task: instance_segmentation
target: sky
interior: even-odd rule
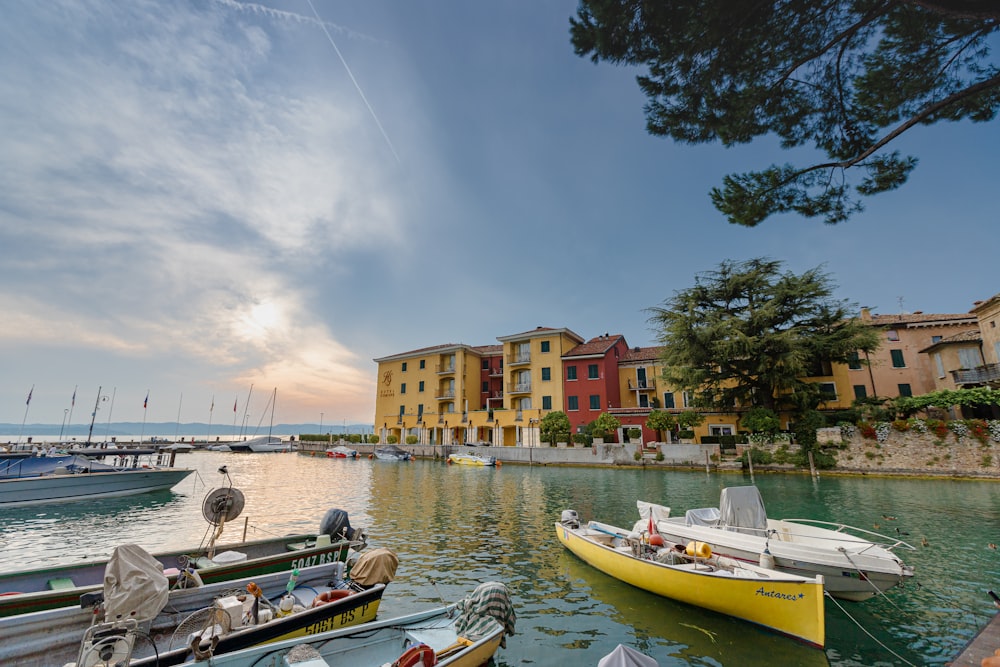
[[[838,226],[786,214],[751,229],[731,225],[712,207],[708,193],[725,175],[790,160],[770,138],[730,150],[717,145],[687,146],[647,134],[636,70],[575,56],[568,34],[574,0],[392,2],[315,0],[15,1],[5,4],[0,30],[0,423],[85,423],[100,396],[99,420],[230,423],[234,404],[247,423],[258,423],[276,388],[274,423],[373,423],[377,366],[372,359],[443,343],[482,345],[540,326],[568,328],[586,339],[607,332],[623,334],[632,347],[656,344],[647,313],[724,260],[770,257],[795,273],[822,266],[836,286],[835,296],[878,313],[963,313],[997,292],[999,124],[944,123],[907,132],[895,147],[921,160],[905,187],[867,200],[865,212]]]

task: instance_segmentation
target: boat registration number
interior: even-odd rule
[[[321,553],[296,559],[291,562],[291,569],[301,569],[318,565],[335,562],[338,554],[330,552],[323,552]]]
[[[305,629],[305,633],[308,635],[318,634],[333,629],[350,625],[358,620],[367,618],[370,603],[365,603],[364,605],[324,619],[316,623],[308,625]]]

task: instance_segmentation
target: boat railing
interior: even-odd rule
[[[895,548],[899,547],[911,550],[916,551],[916,548],[905,541],[862,528],[856,527],[841,523],[824,521],[811,519],[782,519],[782,521],[807,525],[813,525],[825,527],[833,527],[835,532],[842,533],[848,536],[852,536],[848,531],[852,531],[869,536],[878,538],[881,542],[871,546],[879,546],[890,551]],[[824,540],[828,539],[833,541],[833,538],[827,538],[819,536],[809,535],[810,539]]]

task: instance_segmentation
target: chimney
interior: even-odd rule
[[[871,322],[872,318],[870,310],[868,307],[861,307],[860,317],[861,321],[866,322]]]

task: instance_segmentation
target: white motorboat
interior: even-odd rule
[[[387,445],[375,448],[374,453],[375,457],[381,460],[404,461],[408,461],[412,459],[412,455],[407,451],[400,448],[394,445]]]
[[[138,456],[132,456],[120,466],[102,463],[82,456],[71,455],[52,457],[33,457],[3,460],[0,464],[0,508],[63,501],[71,501],[131,495],[170,489],[192,473],[194,469],[162,467],[153,462],[144,464]]]
[[[288,452],[292,451],[292,444],[289,442],[283,442],[279,436],[261,436],[247,440],[228,443],[229,450],[235,452],[265,453],[278,452]]]
[[[904,582],[913,575],[913,569],[903,563],[893,549],[916,549],[903,541],[843,524],[805,519],[769,519],[757,486],[728,487],[722,490],[719,507],[688,510],[684,516],[670,517],[668,507],[638,501],[640,515],[646,517],[652,512],[657,530],[666,540],[684,543],[695,541],[708,543],[714,553],[747,562],[757,563],[773,561],[775,569],[803,576],[824,575],[827,592],[838,598],[855,601],[866,600]]]
[[[496,457],[465,453],[453,453],[448,456],[447,462],[460,465],[483,466],[497,466],[497,461]]]
[[[348,458],[355,459],[359,457],[359,453],[357,450],[341,445],[326,449],[325,453],[328,458]]]

